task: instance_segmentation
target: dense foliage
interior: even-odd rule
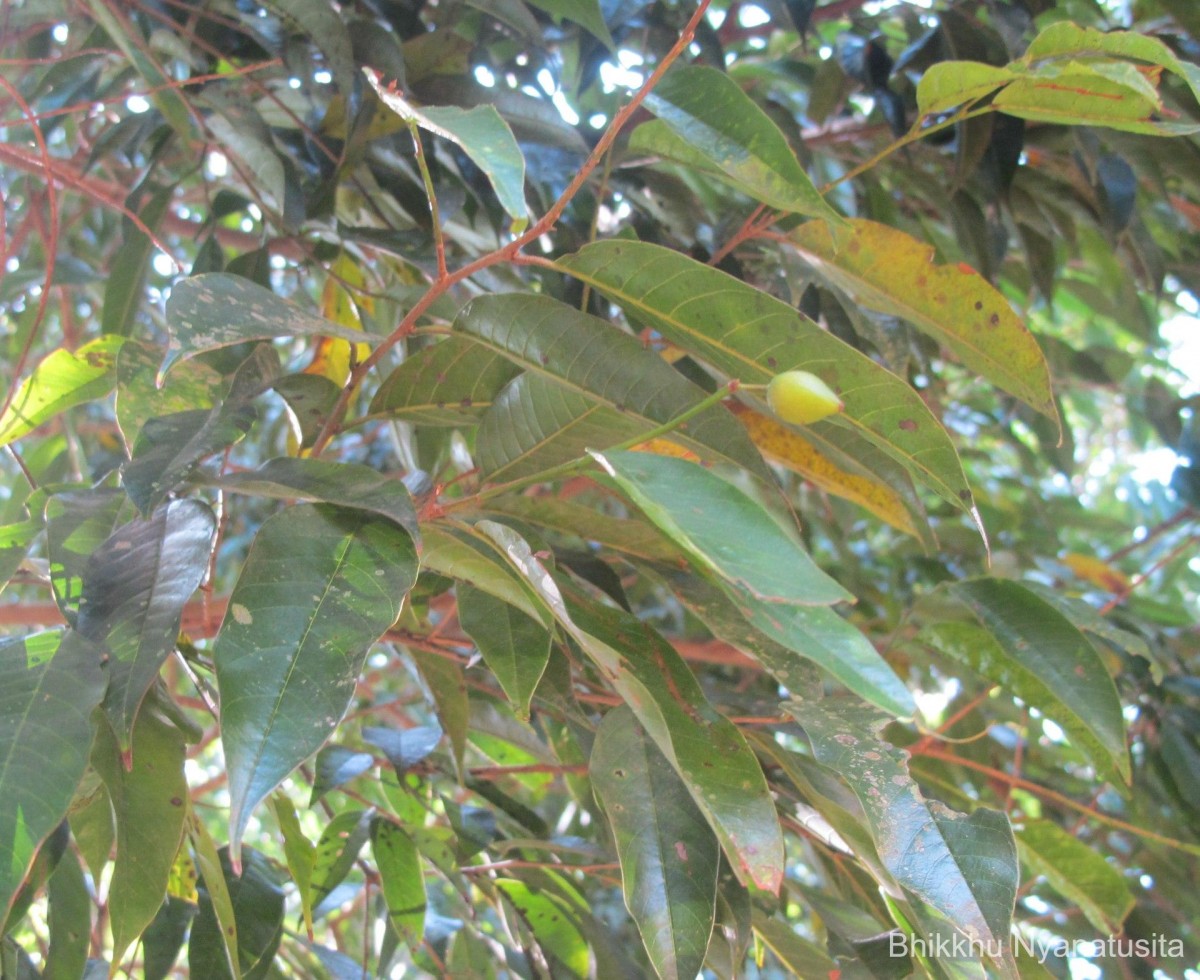
[[[0,924],[3,977],[603,977],[1195,977],[1200,966],[1200,668],[1196,379],[1182,372],[1200,292],[1200,12],[1190,0],[785,0],[11,0],[2,7],[0,340],[7,383],[0,419]]]

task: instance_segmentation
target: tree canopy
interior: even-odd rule
[[[1199,628],[1200,9],[1187,0],[9,0],[1,10],[0,337],[6,382],[0,426],[0,976],[14,978],[144,977],[815,978],[1200,977],[1200,633]]]

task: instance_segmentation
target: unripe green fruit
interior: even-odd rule
[[[792,424],[807,425],[843,410],[844,404],[823,380],[810,372],[795,370],[779,374],[772,379],[767,388],[767,401],[772,411],[779,419]]]

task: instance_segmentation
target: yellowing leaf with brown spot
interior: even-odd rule
[[[1062,563],[1068,567],[1075,576],[1103,590],[1114,593],[1121,593],[1127,591],[1130,585],[1129,579],[1124,574],[1101,559],[1092,556],[1075,553],[1068,553],[1061,558]]]
[[[655,438],[632,447],[632,451],[652,453],[657,455],[668,456],[699,463],[700,457],[684,447],[664,438]]]
[[[365,281],[361,270],[347,253],[343,252],[334,263],[324,286],[321,303],[323,317],[342,326],[362,331],[362,322],[359,309],[372,312],[373,299],[364,293]],[[368,356],[369,348],[366,344],[353,344],[340,338],[320,337],[315,348],[313,359],[304,373],[323,375],[341,387],[345,385],[350,373],[352,355],[355,363]]]
[[[825,221],[807,222],[789,235],[792,243],[823,280],[845,291],[871,309],[901,317],[943,344],[968,368],[1058,424],[1048,366],[1035,338],[1011,307],[1006,298],[972,268],[962,264],[935,265],[933,248],[899,229],[858,218],[834,236]]]
[[[799,474],[824,491],[857,504],[899,530],[918,537],[910,515],[899,495],[886,485],[866,477],[843,470],[795,431],[765,415],[749,410],[737,413],[752,439],[765,458]]]

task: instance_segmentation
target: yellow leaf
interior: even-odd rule
[[[862,507],[899,530],[918,537],[910,515],[899,495],[883,483],[843,470],[796,432],[765,415],[749,410],[737,413],[752,440],[766,459],[799,474],[824,491],[851,501]]]
[[[1061,560],[1077,577],[1101,589],[1115,593],[1121,593],[1129,590],[1130,582],[1125,575],[1102,560],[1093,556],[1076,553],[1067,553]]]
[[[373,299],[364,293],[365,281],[360,269],[349,255],[343,252],[334,263],[323,288],[321,304],[323,317],[335,323],[353,329],[362,330],[360,310],[370,313],[373,309]],[[354,344],[337,338],[320,337],[315,346],[313,358],[305,373],[321,375],[328,378],[340,387],[345,385],[351,371],[351,356],[356,363],[370,354],[367,344]]]
[[[632,447],[632,451],[649,453],[677,458],[699,463],[700,457],[687,449],[667,439],[661,438],[655,438]]]
[[[167,886],[167,894],[172,897],[178,898],[193,904],[198,904],[199,900],[196,887],[197,877],[197,872],[186,846],[181,846],[169,874]]]

